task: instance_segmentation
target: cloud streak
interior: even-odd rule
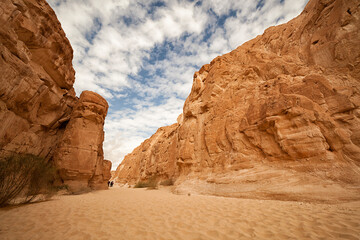
[[[263,0],[257,1],[215,0],[201,1],[109,0],[104,1],[92,0],[67,1],[63,0],[49,0],[49,4],[53,7],[74,50],[73,64],[76,71],[75,89],[78,95],[84,90],[92,90],[104,96],[111,105],[105,125],[105,139],[104,146],[105,158],[111,160],[114,168],[121,162],[125,154],[129,153],[144,140],[152,135],[159,127],[175,123],[177,116],[181,113],[184,100],[190,92],[194,72],[217,56],[228,52],[250,39],[260,34],[268,27],[286,22],[300,13],[308,0],[293,1],[289,0]]]

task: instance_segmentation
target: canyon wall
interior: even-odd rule
[[[40,156],[54,162],[60,172],[60,180],[75,192],[89,189],[102,189],[107,188],[107,182],[110,177],[111,162],[104,161],[102,147],[104,137],[103,126],[108,107],[106,100],[96,93],[86,91],[80,95],[80,99],[76,97],[73,86],[75,79],[75,72],[72,65],[73,50],[53,10],[44,0],[5,0],[0,2],[0,123],[0,156],[25,153]]]
[[[355,0],[310,0],[303,11],[299,16],[285,24],[268,28],[262,35],[251,40],[229,53],[218,57],[195,73],[191,92],[184,104],[183,111],[175,125],[161,128],[149,139],[145,141],[123,160],[116,173],[118,182],[133,184],[155,176],[159,179],[176,179],[175,191],[181,193],[187,192],[227,196],[269,199],[333,201],[360,199],[360,85],[360,19],[359,2]]]

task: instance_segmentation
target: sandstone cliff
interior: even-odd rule
[[[60,172],[61,180],[70,186],[71,190],[78,191],[90,187],[95,189],[107,187],[107,181],[110,176],[111,162],[103,160],[102,144],[104,135],[103,126],[108,107],[107,101],[99,95],[91,92],[84,92],[79,99],[75,96],[73,85],[75,78],[75,72],[72,66],[73,51],[54,12],[44,0],[5,0],[0,2],[0,73],[0,156],[15,153],[28,153],[44,157],[50,161],[54,161]]]
[[[123,160],[117,171],[118,181],[133,184],[140,180],[145,180],[152,176],[156,176],[161,179],[171,178],[176,179],[176,191],[201,193],[227,196],[298,200],[347,200],[360,198],[360,53],[360,5],[358,0],[310,0],[301,15],[285,24],[267,29],[264,34],[244,44],[228,54],[218,57],[194,74],[192,90],[185,103],[177,124],[159,129],[152,137],[144,142]]]

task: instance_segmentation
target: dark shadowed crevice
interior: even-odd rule
[[[69,120],[68,120],[61,122],[59,128],[60,129],[65,129],[67,125],[69,122]]]

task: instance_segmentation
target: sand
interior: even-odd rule
[[[199,195],[175,195],[164,189],[157,190],[133,189],[115,187],[108,190],[96,191],[81,195],[72,195],[56,196],[53,200],[4,209],[0,209],[0,239],[88,239],[231,239],[360,239],[360,202],[356,202],[337,204],[327,204],[228,198]]]

